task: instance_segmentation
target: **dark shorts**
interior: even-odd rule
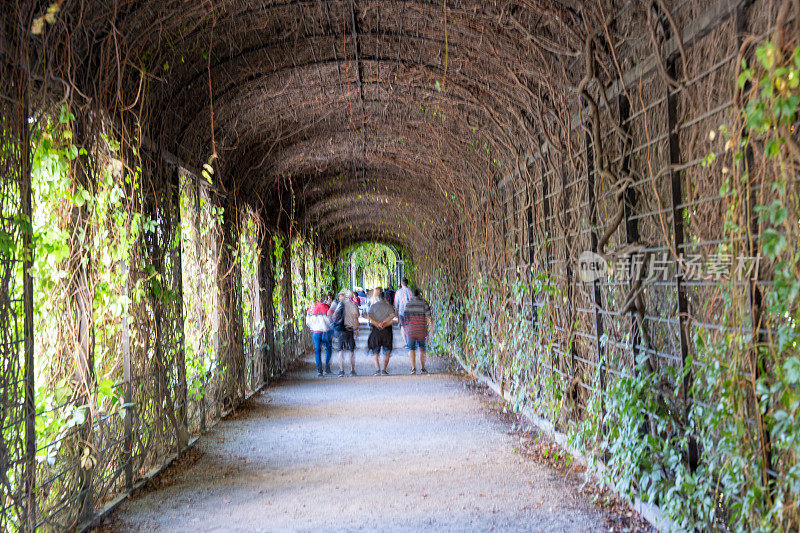
[[[384,348],[386,352],[391,352],[393,345],[393,337],[392,326],[381,330],[373,327],[369,336],[367,345],[369,351],[376,354],[380,353],[381,348]]]
[[[417,339],[409,337],[408,340],[407,348],[412,351],[418,348],[421,350],[425,350],[426,346],[425,339]]]
[[[333,330],[331,333],[332,337],[331,336],[332,344],[332,348],[335,352],[341,350],[342,331]]]
[[[332,342],[333,351],[355,351],[355,345],[354,330],[345,329],[341,331],[334,331]]]

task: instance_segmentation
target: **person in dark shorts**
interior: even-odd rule
[[[382,291],[380,287],[376,287],[373,293],[373,297],[377,299],[370,307],[367,314],[367,318],[371,326],[371,330],[367,345],[369,350],[374,354],[376,367],[375,375],[383,374],[388,375],[387,369],[393,345],[393,336],[392,325],[395,319],[395,313],[394,308],[389,302],[382,298]],[[383,348],[384,354],[384,362],[382,371],[380,364],[380,356],[381,348]]]
[[[411,365],[411,374],[416,374],[416,363],[415,350],[419,349],[421,370],[420,373],[424,374],[428,373],[425,367],[425,350],[426,346],[425,342],[428,335],[433,328],[430,306],[422,297],[422,292],[418,289],[414,289],[412,298],[405,307],[404,322]]]
[[[359,313],[358,308],[350,299],[353,293],[348,289],[343,289],[338,293],[339,301],[337,306],[333,308],[331,320],[334,330],[333,345],[333,349],[339,353],[340,370],[339,377],[344,377],[344,353],[349,351],[351,372],[350,373],[351,377],[356,375],[354,354],[355,346],[355,338],[357,337],[359,324],[358,321]]]

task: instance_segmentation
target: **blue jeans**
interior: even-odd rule
[[[330,332],[314,332],[312,336],[312,341],[314,349],[315,359],[318,373],[322,373],[323,369],[321,359],[321,350],[324,345],[326,354],[325,361],[325,370],[329,370],[332,351],[332,340]]]

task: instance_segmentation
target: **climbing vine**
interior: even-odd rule
[[[789,3],[783,3],[776,31],[763,41],[744,39],[734,72],[721,82],[735,90],[732,109],[706,136],[702,179],[719,184],[712,197],[721,199],[720,237],[701,259],[722,258],[730,268],[727,275],[691,280],[701,288],[710,283],[713,290],[693,289],[686,329],[689,344],[686,364],[664,362],[662,350],[674,350],[677,333],[666,335],[651,314],[661,306],[659,289],[647,285],[651,270],[634,271],[627,283],[602,285],[602,300],[592,302],[592,284],[569,286],[571,271],[552,267],[578,253],[577,238],[564,237],[562,256],[552,256],[550,235],[543,235],[534,256],[548,258],[549,264],[531,264],[529,274],[515,272],[519,242],[510,230],[521,225],[506,209],[516,205],[508,199],[486,201],[485,228],[473,247],[488,252],[474,254],[475,269],[462,292],[443,269],[429,278],[436,318],[435,349],[459,358],[473,372],[487,375],[514,397],[512,408],[528,408],[568,434],[568,444],[605,462],[604,478],[626,496],[657,505],[665,517],[681,530],[794,531],[799,525],[800,471],[797,454],[800,444],[800,304],[800,231],[796,222],[800,216],[798,128],[800,49],[785,28]],[[609,192],[604,221],[594,226],[571,219],[596,239],[591,245],[610,262],[609,273],[619,275],[610,259],[618,250],[631,261],[643,243],[614,244],[616,234],[629,229],[633,182],[652,172],[656,212],[667,204],[652,168],[636,166],[636,157],[623,173],[616,166],[635,148],[624,121],[602,116],[615,105],[585,91],[581,95],[591,112],[588,139],[600,139],[599,125],[610,120],[619,139],[602,139],[619,150],[616,160],[592,143],[599,168],[578,159],[578,173],[593,171]],[[560,194],[537,200],[553,211],[557,232],[570,235],[571,195],[565,177]],[[693,203],[708,191],[686,178],[683,223],[697,233],[691,238],[706,246],[694,224],[710,214]],[[581,317],[581,306],[591,320],[594,306],[615,308],[613,318],[597,318],[606,331],[589,345],[576,332],[590,333],[596,326]],[[631,342],[635,333],[640,343],[626,368],[617,347]],[[689,82],[661,65],[668,85],[678,92]],[[654,269],[655,253],[645,250],[637,258]],[[671,238],[664,220],[654,225]],[[539,225],[533,216],[528,222],[533,230]],[[666,300],[666,312],[678,304]],[[588,46],[592,62],[597,52]]]

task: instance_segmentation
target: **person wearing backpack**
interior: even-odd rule
[[[339,301],[334,308],[332,305],[329,315],[333,329],[333,339],[332,341],[333,349],[339,353],[340,369],[339,377],[344,377],[344,352],[349,352],[350,356],[351,376],[356,376],[354,355],[355,345],[355,339],[358,334],[358,308],[351,300],[353,292],[348,289],[342,289],[338,295]]]

